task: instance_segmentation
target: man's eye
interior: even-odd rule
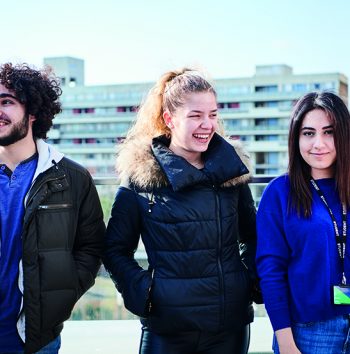
[[[1,101],[1,104],[8,105],[8,104],[12,104],[13,102],[14,101],[7,99],[5,99]]]

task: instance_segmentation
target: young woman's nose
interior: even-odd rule
[[[324,145],[324,135],[322,134],[316,134],[315,137],[313,146],[318,149],[322,148]]]
[[[213,125],[213,124],[209,116],[205,116],[203,119],[201,126],[203,128],[207,129],[211,129]]]

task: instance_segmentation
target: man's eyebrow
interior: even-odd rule
[[[18,99],[14,96],[8,93],[1,93],[0,95],[0,99],[3,98],[10,98],[14,99],[18,101]]]

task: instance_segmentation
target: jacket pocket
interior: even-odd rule
[[[264,303],[262,293],[260,286],[260,282],[258,277],[254,275],[253,276],[254,272],[251,271],[243,261],[242,262],[243,266],[248,278],[250,286],[250,297],[251,301],[257,304],[262,304]]]
[[[72,256],[69,252],[57,250],[57,251],[40,252],[39,256],[40,286],[41,327],[43,331],[52,328],[68,319],[74,306],[78,299],[79,293],[78,289],[79,285],[78,274],[75,266],[75,262]]]
[[[35,216],[37,233],[37,242],[39,250],[45,250],[62,249],[71,250],[73,246],[76,230],[76,221],[75,212],[72,203],[54,203],[52,204],[41,204],[39,205]]]
[[[154,284],[154,274],[155,270],[153,269],[152,268],[151,275],[151,281],[150,285],[148,289],[148,297],[146,303],[146,308],[145,313],[148,315],[150,315],[152,310],[153,305],[152,300],[152,292]]]
[[[150,271],[146,270],[142,270],[133,276],[130,280],[125,283],[121,292],[124,300],[124,304],[127,309],[134,314],[140,317],[146,318],[149,314],[149,307],[148,300],[150,297],[150,289],[152,289],[152,282],[151,275]]]

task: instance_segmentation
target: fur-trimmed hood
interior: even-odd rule
[[[203,171],[196,168],[190,164],[183,158],[175,154],[168,148],[170,140],[164,136],[151,139],[132,140],[122,144],[118,152],[116,167],[117,172],[122,181],[128,180],[129,182],[142,189],[149,189],[163,187],[171,185],[174,191],[204,181],[209,178],[212,183],[226,187],[233,186],[248,182],[251,176],[250,171],[249,155],[243,148],[242,144],[236,140],[227,141],[219,135],[215,134],[212,139],[207,150],[204,154],[205,167]]]

